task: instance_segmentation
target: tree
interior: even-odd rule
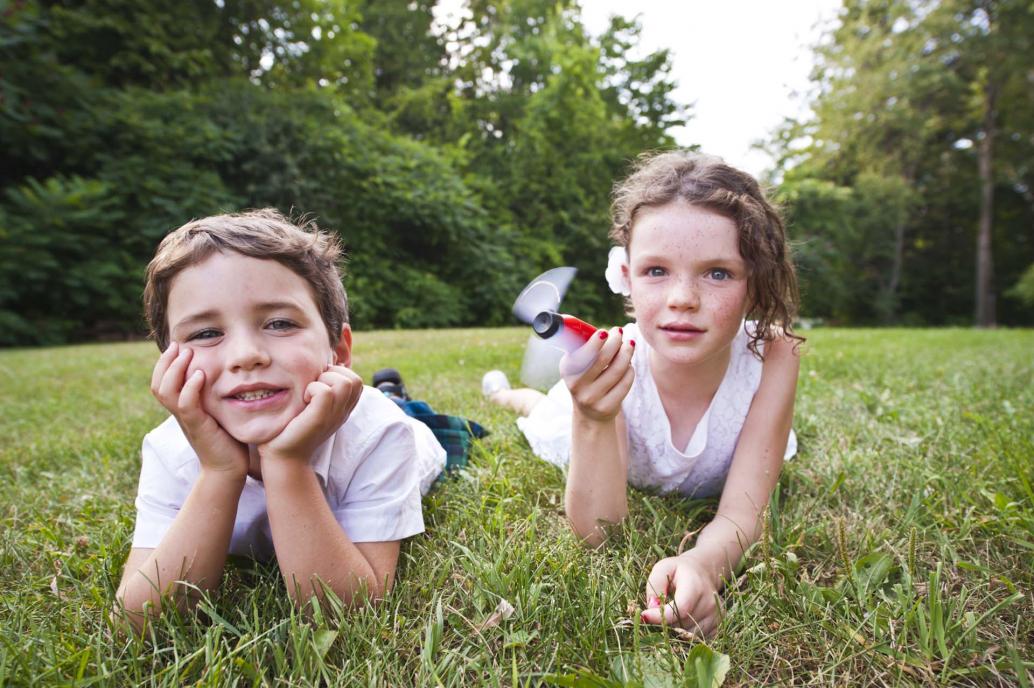
[[[846,0],[830,39],[818,47],[814,78],[818,87],[811,120],[786,123],[772,144],[780,156],[783,178],[792,184],[810,178],[826,179],[865,198],[873,192],[872,177],[881,177],[904,192],[904,212],[895,214],[893,259],[887,263],[885,323],[904,317],[930,322],[953,322],[963,317],[964,307],[979,313],[978,324],[993,323],[991,244],[1000,241],[1006,246],[1003,278],[1012,280],[1034,255],[1027,233],[1034,207],[1029,198],[1032,91],[1025,75],[1034,56],[1030,36],[1034,28],[1034,10],[1021,1]],[[958,274],[975,274],[969,295],[960,292]],[[967,235],[976,237],[976,253],[962,249]],[[978,258],[967,268],[962,261]]]

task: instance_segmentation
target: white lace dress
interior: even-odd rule
[[[672,442],[670,425],[650,371],[648,345],[634,323],[624,327],[625,337],[636,340],[636,352],[632,359],[636,375],[634,385],[623,402],[629,442],[629,482],[636,487],[657,489],[663,492],[677,492],[690,497],[708,497],[720,494],[729,469],[742,427],[761,379],[762,364],[747,347],[748,337],[743,327],[733,342],[729,364],[724,377],[709,407],[700,420],[686,447],[679,449]],[[562,468],[569,462],[572,413],[572,401],[565,383],[561,380],[549,392],[527,417],[516,420],[536,455]],[[796,434],[791,429],[784,458],[788,459],[797,453]]]

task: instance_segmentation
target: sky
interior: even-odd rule
[[[671,51],[673,62],[672,76],[679,86],[672,95],[677,102],[692,106],[689,124],[671,131],[680,145],[701,145],[701,149],[757,176],[774,164],[765,152],[751,148],[755,142],[767,138],[785,118],[806,115],[813,47],[834,21],[842,0],[619,0],[581,0],[582,20],[590,34],[599,35],[607,28],[611,14],[619,13],[626,17],[639,16],[643,29],[639,48],[644,55],[664,47]],[[435,14],[450,24],[464,5],[463,0],[438,0]]]
[[[841,0],[638,0],[634,11],[627,0],[583,0],[581,16],[587,30],[596,36],[606,29],[610,15],[616,12],[628,17],[637,10],[643,27],[641,49],[646,53],[667,47],[672,53],[672,76],[679,85],[673,96],[678,102],[692,104],[690,124],[671,131],[680,145],[699,144],[704,152],[720,155],[730,163],[757,176],[773,163],[766,153],[751,148],[753,143],[764,138],[786,118],[807,113],[808,77],[812,67],[812,47],[835,18]]]
[[[679,83],[673,97],[680,103],[693,105],[689,125],[672,131],[680,145],[700,144],[703,151],[717,155],[757,176],[773,164],[767,154],[750,148],[755,141],[766,138],[785,117],[807,113],[804,97],[809,87],[808,77],[812,64],[811,46],[819,40],[823,29],[833,22],[841,0],[640,0],[634,3],[617,0],[582,0],[582,14],[585,27],[596,36],[606,28],[610,14],[619,13],[626,17],[637,11],[643,27],[641,48],[646,52],[668,47],[673,53],[673,78]]]

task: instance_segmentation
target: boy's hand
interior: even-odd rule
[[[661,624],[662,620],[669,625],[683,628],[703,638],[712,635],[719,619],[718,595],[719,587],[705,565],[695,559],[692,550],[681,555],[664,559],[655,564],[649,576],[646,588],[647,608],[641,615],[642,621],[649,624]]]
[[[249,464],[247,447],[230,436],[202,406],[201,393],[205,383],[205,376],[202,370],[196,370],[189,377],[185,376],[194,352],[188,347],[182,347],[176,342],[172,342],[158,359],[153,371],[150,389],[159,402],[175,417],[193,449],[197,453],[203,469],[221,472],[229,472],[242,477],[247,473]]]
[[[611,328],[610,332],[599,329],[581,348],[570,354],[566,354],[561,361],[560,370],[570,391],[576,411],[586,418],[597,421],[609,421],[615,419],[621,408],[621,404],[634,382],[634,369],[630,364],[635,345],[631,340],[624,342],[622,328]]]
[[[304,395],[305,407],[276,437],[258,448],[263,461],[272,458],[290,459],[307,462],[318,447],[345,422],[358,402],[363,390],[363,380],[346,366],[330,365],[318,378],[307,386]]]

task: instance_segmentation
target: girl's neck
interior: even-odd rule
[[[697,399],[703,397],[709,400],[713,397],[725,376],[731,356],[731,345],[726,347],[718,354],[702,362],[690,365],[671,362],[658,354],[655,350],[650,349],[650,367],[654,383],[662,400],[681,400],[689,398]]]

